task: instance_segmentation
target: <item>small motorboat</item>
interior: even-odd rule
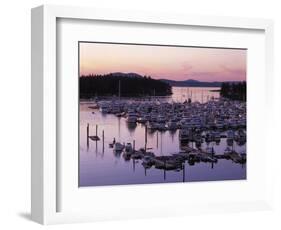
[[[124,145],[118,142],[117,141],[114,145],[113,151],[114,150],[116,152],[122,152],[124,148]]]
[[[125,147],[125,152],[129,153],[133,152],[133,149],[131,143],[127,143]]]
[[[228,147],[224,150],[224,154],[227,155],[231,154],[233,152],[231,148],[229,147]]]

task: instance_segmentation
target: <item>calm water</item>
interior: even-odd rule
[[[192,98],[192,101],[197,101],[203,103],[201,102],[206,102],[212,98],[212,97],[217,98],[219,98],[219,92],[215,91],[220,89],[221,88],[212,87],[208,88],[198,87],[173,87],[172,89],[173,95],[169,98],[172,98],[170,99],[176,102],[183,102],[189,98]]]
[[[152,168],[145,170],[141,163],[141,160],[135,160],[125,161],[122,155],[118,155],[114,154],[113,149],[108,147],[115,137],[117,142],[131,142],[136,141],[136,149],[144,147],[145,141],[145,131],[144,126],[140,124],[129,126],[124,118],[119,118],[112,114],[101,114],[98,109],[90,109],[91,101],[80,102],[80,177],[79,186],[90,186],[151,183],[178,182],[204,181],[217,180],[246,179],[246,167],[239,164],[235,164],[230,160],[219,160],[217,164],[205,163],[197,163],[191,166],[186,161],[185,166],[185,177],[182,171],[168,171]],[[148,142],[147,147],[152,150],[156,156],[167,155],[179,152],[180,148],[178,137],[178,130],[174,132],[167,131],[165,132],[156,132],[152,133],[148,132]],[[219,92],[209,92],[217,88],[184,88],[178,87],[173,89],[174,93],[172,97],[166,97],[162,100],[184,101],[192,95],[192,100],[205,102],[212,97],[219,98]],[[98,136],[102,137],[102,131],[104,129],[105,139],[104,147],[101,140],[97,142],[89,140],[89,147],[87,147],[87,138],[86,129],[88,122],[90,125],[90,135],[95,135],[95,125],[98,124]],[[222,139],[218,146],[212,142],[208,145],[213,146],[216,154],[222,154],[227,145],[226,139]],[[234,147],[237,152],[245,151],[246,145],[240,146],[234,143]],[[206,143],[202,143],[202,148],[206,148]]]

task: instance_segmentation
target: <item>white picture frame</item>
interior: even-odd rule
[[[32,219],[42,224],[50,224],[72,222],[90,221],[110,219],[135,218],[157,216],[182,215],[193,213],[217,212],[267,209],[272,207],[272,184],[271,153],[268,148],[270,139],[266,137],[267,142],[264,148],[267,152],[264,156],[267,163],[262,170],[264,177],[258,183],[266,189],[253,200],[247,201],[247,197],[238,197],[232,200],[217,201],[203,204],[198,202],[187,208],[185,202],[181,205],[177,202],[170,204],[174,211],[163,211],[161,206],[157,202],[145,213],[142,208],[136,208],[128,201],[123,213],[117,210],[109,211],[110,204],[104,205],[108,208],[98,212],[103,202],[97,204],[96,208],[86,208],[82,212],[84,203],[79,207],[78,211],[60,210],[59,201],[67,192],[62,193],[58,192],[63,178],[58,176],[60,163],[57,153],[58,149],[57,136],[57,124],[58,109],[57,99],[60,89],[57,84],[57,23],[58,19],[87,20],[103,21],[109,23],[116,21],[121,22],[151,24],[155,26],[189,26],[205,28],[236,29],[262,31],[265,43],[264,48],[264,72],[261,79],[266,83],[259,86],[265,88],[260,96],[264,99],[266,110],[261,118],[265,118],[265,126],[264,131],[269,132],[269,125],[274,102],[272,89],[273,84],[273,21],[264,19],[257,19],[205,16],[178,15],[143,12],[132,12],[61,6],[45,5],[32,9],[32,138],[32,143],[31,196],[32,200],[31,207]],[[116,192],[120,193],[127,189],[129,197],[131,192],[140,192],[141,188],[132,186],[119,189],[105,190],[108,194]],[[180,192],[181,187],[173,184],[173,189],[168,188],[169,184],[165,188],[171,193]],[[161,191],[161,186],[146,187],[147,191],[154,192]],[[202,188],[197,184],[198,189],[205,189],[206,183]],[[75,210],[77,203],[73,202],[73,210]],[[253,95],[249,95],[249,100],[251,101]],[[102,190],[92,192],[102,193]],[[240,185],[235,185],[234,188]]]

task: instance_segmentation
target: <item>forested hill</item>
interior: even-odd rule
[[[120,86],[120,96],[124,97],[128,97],[130,96],[134,97],[143,96],[164,96],[172,94],[171,86],[167,83],[162,81],[153,79],[149,76],[142,76],[138,74],[134,73],[121,73],[117,72],[103,75],[93,75],[81,76],[79,80],[80,82],[80,98],[90,98],[96,96],[119,96],[119,84]]]
[[[246,81],[242,81],[244,82],[229,83],[231,82],[223,82],[221,86],[220,95],[223,97],[228,98],[233,100],[237,100],[246,101],[247,92],[247,88]]]

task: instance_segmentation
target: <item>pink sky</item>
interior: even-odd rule
[[[95,74],[105,74],[113,72],[134,72],[143,75],[148,75],[156,79],[161,78],[175,80],[183,80],[192,79],[202,81],[239,81],[246,80],[246,50],[230,49],[204,48],[183,47],[161,46],[133,45],[112,44],[92,43],[80,43],[80,75]]]

